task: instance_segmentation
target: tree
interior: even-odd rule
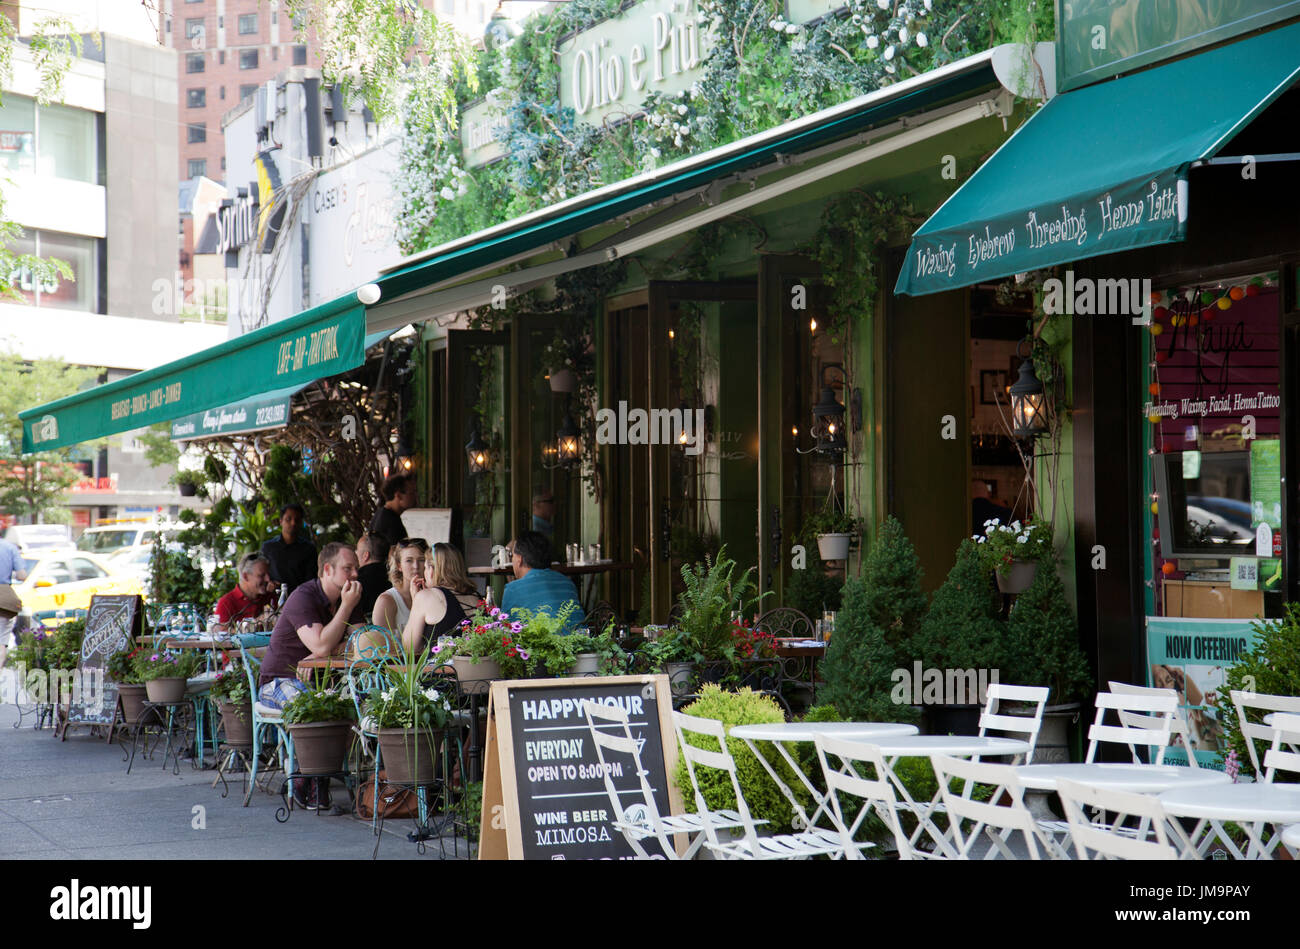
[[[992,582],[991,572],[983,563],[976,545],[967,538],[959,545],[955,563],[944,582],[935,592],[920,632],[921,657],[927,667],[945,669],[1000,668],[1004,651],[1005,628],[999,617],[999,599]]]
[[[0,510],[15,516],[58,517],[63,513],[63,493],[80,475],[68,460],[73,447],[22,455],[23,422],[18,417],[19,411],[68,396],[95,382],[102,370],[74,367],[55,360],[26,360],[11,352],[0,352]]]
[[[37,22],[35,34],[22,40],[18,37],[16,24],[0,10],[0,90],[11,84],[13,77],[13,60],[15,48],[22,42],[29,47],[37,72],[36,101],[42,106],[61,97],[63,81],[74,60],[82,51],[82,41],[69,20],[60,16],[49,16]],[[51,283],[61,279],[75,279],[67,262],[56,259],[43,259],[34,255],[14,253],[11,245],[22,236],[22,226],[6,218],[4,191],[0,188],[0,300],[25,300],[15,285],[15,277],[26,272],[36,283]],[[5,175],[0,181],[7,185],[12,183]],[[4,98],[0,92],[0,106]]]

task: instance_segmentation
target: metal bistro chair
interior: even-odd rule
[[[1014,765],[988,763],[937,755],[932,760],[959,859],[969,860],[974,845],[982,833],[991,844],[983,859],[991,859],[1000,854],[1007,859],[1018,859],[1009,846],[1010,839],[1017,830],[1023,835],[1030,859],[1040,860],[1039,845],[1051,854],[1054,848],[1043,839],[1034,817],[1023,802],[1024,791],[1016,775]],[[975,784],[991,785],[994,791],[987,802],[975,800],[969,794]],[[951,787],[954,780],[965,780],[965,789],[959,794]],[[973,822],[968,835],[963,835],[960,824],[964,819]]]
[[[1257,781],[1264,772],[1256,746],[1257,741],[1268,743],[1273,741],[1275,730],[1272,726],[1250,720],[1247,712],[1253,712],[1258,718],[1269,713],[1300,714],[1300,697],[1274,695],[1242,691],[1231,691],[1230,696],[1237,710],[1239,726],[1246,745]]]
[[[248,637],[240,635],[236,637],[244,664],[252,697],[253,735],[252,763],[248,787],[243,804],[248,807],[261,763],[260,756],[267,732],[272,735],[281,767],[286,775],[294,772],[292,738],[282,723],[283,710],[271,708],[258,700],[258,683],[261,661],[249,652]]]
[[[874,810],[892,833],[900,860],[915,860],[915,853],[899,819],[899,801],[889,780],[881,749],[876,745],[860,741],[852,741],[820,733],[814,735],[814,745],[827,787],[827,794],[831,804],[828,813],[840,838],[845,859],[865,859],[858,848],[875,846],[853,839],[870,810]],[[852,824],[846,824],[840,797],[842,793],[859,798],[862,804]],[[870,765],[874,770],[875,778],[863,778],[856,765]],[[838,767],[831,766],[828,755],[841,759]]]
[[[758,618],[754,628],[778,637],[811,639],[815,633],[814,625],[807,615],[794,607],[780,607],[768,611]]]
[[[825,829],[811,829],[800,833],[760,838],[738,782],[735,762],[728,747],[725,727],[720,721],[700,718],[673,711],[672,717],[682,755],[686,763],[695,798],[698,813],[705,818],[706,846],[721,859],[761,860],[804,859],[816,856],[842,857],[846,846],[839,834]],[[727,772],[732,786],[744,834],[740,840],[724,843],[719,840],[713,820],[721,813],[710,810],[699,785],[695,770],[696,764]],[[686,733],[707,736],[716,742],[720,750],[712,751],[693,746],[686,741]]]
[[[985,738],[987,730],[1023,736],[1030,746],[1023,763],[1032,764],[1038,737],[1041,729],[1043,714],[1050,692],[1047,687],[1033,687],[996,683],[991,683],[986,688],[986,704],[980,716],[978,735]],[[999,711],[1001,701],[1019,701],[1035,704],[1032,715],[1010,715]]]
[[[358,761],[357,779],[359,784],[364,764],[369,761],[373,768],[374,798],[375,805],[371,820],[373,833],[378,834],[379,773],[380,767],[377,728],[363,713],[363,702],[368,693],[376,688],[382,688],[388,683],[381,665],[394,655],[401,655],[400,643],[395,643],[392,632],[384,627],[368,625],[355,630],[349,640],[348,655],[354,657],[347,670],[348,689],[353,700],[358,723],[354,728],[360,739],[361,755]]]
[[[1067,817],[1067,822],[1079,859],[1087,860],[1089,849],[1097,854],[1097,858],[1177,860],[1177,849],[1168,841],[1166,829],[1167,816],[1156,796],[1094,787],[1061,779],[1057,784],[1057,790]],[[1141,818],[1142,827],[1152,826],[1155,837],[1153,842],[1136,836],[1121,826],[1126,816]],[[1097,812],[1117,814],[1114,823],[1110,826],[1090,820],[1082,812],[1085,805]]]
[[[631,736],[628,714],[621,707],[583,700],[583,709],[601,768],[614,817],[613,826],[621,832],[639,859],[692,859],[704,841],[704,824],[711,821],[715,829],[741,828],[745,825],[739,813],[724,810],[669,816],[661,815],[640,756],[641,742]],[[612,778],[614,768],[606,759],[606,751],[628,756],[639,781],[639,791],[625,791],[621,794],[638,798],[625,808]],[[688,846],[680,856],[670,837],[679,834],[688,835]],[[648,854],[641,842],[653,837],[663,854]],[[621,729],[622,735],[601,730],[596,720]],[[754,823],[767,823],[760,819]]]
[[[1187,754],[1189,768],[1200,768],[1191,744],[1191,731],[1180,706],[1176,705],[1170,730],[1170,743],[1173,744],[1175,738],[1181,738],[1183,747]],[[1176,690],[1172,689],[1137,686],[1112,680],[1107,683],[1111,693],[1121,695],[1172,696],[1178,701],[1179,696]],[[1131,727],[1145,728],[1152,724],[1152,715],[1120,709],[1117,713],[1122,724]]]

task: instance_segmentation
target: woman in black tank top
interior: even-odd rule
[[[410,616],[402,635],[403,647],[416,655],[433,644],[438,637],[457,632],[460,624],[466,617],[466,613],[453,592],[441,587],[434,586],[432,578],[433,563],[431,558],[426,565],[424,586],[413,594]]]

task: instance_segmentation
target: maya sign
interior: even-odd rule
[[[561,105],[574,109],[580,120],[595,126],[609,117],[617,118],[634,113],[649,93],[674,94],[687,90],[703,75],[703,61],[712,43],[712,36],[704,32],[694,0],[646,0],[619,16],[605,21],[559,45]]]

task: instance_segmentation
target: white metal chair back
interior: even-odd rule
[[[1171,744],[1175,736],[1181,736],[1190,767],[1196,768],[1200,767],[1192,747],[1190,727],[1180,705],[1176,705],[1171,727]],[[1123,695],[1172,695],[1176,701],[1180,698],[1176,690],[1172,689],[1138,686],[1111,680],[1107,683],[1111,693]],[[1144,728],[1154,724],[1150,715],[1135,712],[1125,709],[1117,711],[1119,719],[1124,726]]]
[[[1169,695],[1124,695],[1106,692],[1098,693],[1096,700],[1096,717],[1088,732],[1089,744],[1085,762],[1093,763],[1097,748],[1100,743],[1124,744],[1128,747],[1135,763],[1142,763],[1137,751],[1137,745],[1156,746],[1159,750],[1156,763],[1163,763],[1164,755],[1170,741],[1173,719],[1177,706],[1177,696],[1170,691]],[[1119,726],[1104,724],[1106,710],[1143,713],[1145,717],[1141,725],[1128,725],[1121,716]]]
[[[623,832],[629,844],[641,859],[676,859],[678,855],[665,829],[648,779],[649,773],[642,765],[639,742],[631,736],[628,714],[621,707],[584,700],[582,706],[601,768],[606,791],[615,817],[615,824],[628,827]],[[613,768],[606,760],[605,751],[628,756],[633,764],[639,781],[641,796],[631,810],[624,808],[612,778]],[[648,836],[655,836],[663,853],[652,855],[646,852],[640,841]],[[599,730],[597,721],[621,726],[622,735]],[[631,827],[640,827],[642,832],[633,831]],[[636,813],[643,806],[644,812]]]
[[[1248,720],[1247,711],[1254,711],[1263,715],[1274,712],[1286,714],[1300,714],[1300,697],[1285,696],[1234,690],[1229,693],[1237,711],[1239,728],[1245,742],[1255,774],[1260,776],[1264,771],[1258,756],[1255,741],[1272,743],[1275,730],[1272,726]]]
[[[1050,688],[1021,686],[998,683],[991,683],[986,688],[986,703],[980,717],[978,735],[985,738],[987,730],[1023,735],[1030,747],[1025,756],[1025,763],[1032,763],[1038,736],[1041,729],[1044,709],[1050,693]],[[1031,703],[1035,706],[1032,715],[1009,715],[999,711],[1001,701],[1017,701]]]
[[[1300,775],[1300,751],[1295,750],[1300,746],[1300,714],[1274,713],[1271,725],[1274,731],[1273,745],[1266,751],[1264,759],[1265,774],[1263,779],[1265,783],[1273,783],[1276,771],[1280,770]]]
[[[934,755],[932,761],[960,859],[970,859],[971,850],[983,832],[991,845],[984,858],[989,859],[999,854],[1009,859],[1019,859],[1010,848],[1008,842],[1013,833],[1018,831],[1023,835],[1031,860],[1040,859],[1039,844],[1042,843],[1036,821],[1024,803],[1022,787],[1016,775],[1014,765],[991,763]],[[975,800],[969,795],[976,784],[992,786],[994,790],[988,801]],[[963,791],[959,793],[951,788],[954,779],[965,782]],[[963,820],[974,822],[967,835],[963,834],[961,826]],[[1004,832],[996,835],[995,829]]]
[[[863,859],[854,838],[868,812],[873,809],[892,833],[901,859],[906,860],[915,859],[914,852],[899,820],[897,796],[887,777],[882,751],[878,746],[864,742],[847,740],[824,734],[814,734],[814,741],[817,754],[827,787],[827,793],[831,806],[828,811],[842,842],[846,859]],[[840,793],[850,794],[860,799],[863,805],[851,825],[846,823],[840,800]],[[863,778],[854,764],[867,764],[874,768],[875,778]],[[840,758],[839,767],[831,766],[828,755]]]
[[[1062,779],[1057,782],[1057,791],[1062,803],[1079,859],[1090,859],[1088,851],[1096,852],[1097,858],[1177,860],[1177,850],[1168,840],[1165,823],[1166,816],[1156,796],[1094,787]],[[1086,806],[1117,815],[1109,827],[1104,823],[1090,821],[1082,809]],[[1123,833],[1121,826],[1126,815],[1141,818],[1141,836],[1135,837],[1131,832]],[[1155,841],[1145,840],[1145,831],[1148,825],[1154,830]]]
[[[720,721],[696,717],[673,710],[672,716],[680,750],[686,765],[694,793],[697,811],[702,815],[711,813],[700,787],[695,770],[696,764],[726,772],[732,784],[746,842],[755,850],[759,847],[753,820],[738,781],[735,761],[727,746],[725,727]],[[711,751],[694,746],[686,741],[686,732],[712,737],[717,741],[720,751]],[[712,823],[706,820],[705,831],[710,847],[718,847],[720,843]]]

